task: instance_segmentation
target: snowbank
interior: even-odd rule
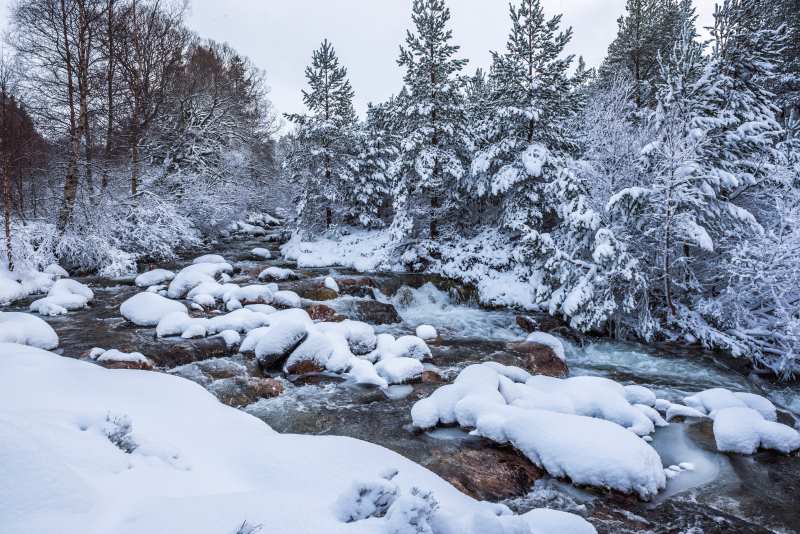
[[[19,345],[0,343],[0,406],[0,438],[3,460],[0,464],[0,529],[6,534],[27,534],[33,532],[128,534],[147,532],[188,532],[202,534],[234,533],[241,524],[266,525],[270,532],[372,534],[376,532],[412,532],[410,521],[428,526],[431,533],[488,534],[542,534],[591,533],[595,530],[578,516],[542,510],[514,517],[505,506],[476,502],[421,466],[381,447],[346,437],[279,435],[255,417],[223,405],[197,384],[173,375],[137,371],[115,371]],[[354,473],[388,482],[388,492],[353,492]],[[357,500],[359,495],[387,496],[396,496],[369,504]],[[385,505],[386,517],[370,512]],[[367,478],[367,488],[376,484]],[[353,511],[343,516],[342,508]]]
[[[15,312],[0,312],[0,343],[15,343],[48,350],[56,348],[59,343],[59,338],[51,326],[43,320],[30,314]]]
[[[28,293],[19,282],[12,277],[11,274],[4,271],[0,271],[0,306],[6,306],[18,300],[25,298],[28,294]]]
[[[137,294],[123,302],[120,307],[120,312],[123,317],[129,321],[139,326],[151,327],[157,325],[163,318],[171,313],[188,311],[185,305],[179,302],[168,299],[156,293],[148,292],[143,292]]]
[[[624,387],[608,379],[593,377],[576,377],[564,380],[542,376],[530,376],[524,371],[494,363],[469,366],[462,371],[453,383],[440,387],[430,396],[417,402],[411,409],[412,423],[420,429],[431,428],[439,424],[458,424],[462,427],[474,429],[474,433],[502,444],[509,443],[554,477],[567,477],[575,483],[609,488],[628,493],[635,493],[645,499],[653,497],[666,483],[663,465],[656,451],[640,438],[655,431],[653,421],[624,398]]]

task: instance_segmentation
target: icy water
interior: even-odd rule
[[[576,488],[563,481],[542,479],[526,494],[503,501],[518,512],[543,505],[585,515],[601,532],[800,532],[800,457],[763,452],[749,457],[716,453],[708,422],[676,422],[655,432],[653,444],[666,466],[690,461],[695,468],[670,480],[665,491],[648,504],[629,497]],[[411,429],[410,407],[440,385],[424,383],[380,389],[356,385],[335,376],[319,375],[291,381],[281,376],[286,391],[279,397],[261,400],[244,408],[277,430],[290,433],[346,435],[379,444],[435,470],[440,460],[462,450],[485,450],[492,445],[457,429],[443,428],[423,433]],[[432,345],[433,359],[426,365],[447,379],[453,379],[465,366],[485,360],[517,365],[519,357],[507,348],[508,342],[521,340],[526,335],[516,324],[514,310],[484,310],[468,302],[468,294],[437,278],[414,275],[371,273],[365,275],[375,282],[374,300],[396,308],[402,323],[375,326],[377,331],[399,335],[412,333],[418,324],[436,325],[443,341]],[[780,409],[782,422],[797,425],[796,417],[800,410],[800,387],[775,384],[744,373],[739,363],[698,350],[672,346],[646,346],[572,337],[566,344],[570,375],[606,376],[625,384],[639,384],[652,388],[660,398],[675,400],[713,386],[768,395]],[[62,339],[59,351],[67,357],[83,357],[93,346],[141,352],[155,360],[162,370],[199,360],[232,356],[219,340],[156,340],[153,329],[131,327],[119,314],[119,304],[140,290],[129,280],[112,280],[89,277],[78,279],[92,287],[96,296],[91,309],[48,320]],[[276,257],[281,236],[276,233],[262,238],[218,241],[201,250],[187,251],[182,260],[158,266],[177,270],[202,253],[221,254],[236,266],[235,283],[253,283],[258,272],[269,265],[292,266],[280,260],[254,261],[248,251],[257,246],[271,249]],[[355,274],[343,269],[298,270],[305,279],[323,276],[351,277]],[[325,303],[338,310],[347,310],[364,297],[349,296]]]

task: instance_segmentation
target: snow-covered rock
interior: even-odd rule
[[[744,454],[752,454],[760,448],[776,450],[785,454],[800,449],[800,433],[791,427],[772,421],[766,420],[760,412],[748,407],[724,407],[714,411],[713,431],[718,451]]]
[[[195,264],[211,263],[212,264],[221,264],[226,263],[225,258],[219,255],[213,254],[206,254],[208,255],[203,255],[194,259],[192,263]]]
[[[265,248],[258,247],[251,250],[251,254],[256,257],[263,259],[271,259],[272,255],[271,251]]]
[[[227,263],[197,263],[189,266],[181,270],[170,283],[168,289],[168,297],[175,299],[182,298],[193,289],[203,283],[218,284],[215,277],[225,273],[230,273],[233,269],[231,265]]]
[[[298,277],[293,270],[274,266],[272,266],[263,270],[258,276],[259,280],[266,281],[283,281],[295,279]]]
[[[59,343],[58,335],[48,323],[38,317],[26,313],[14,312],[0,312],[0,343],[13,343],[30,346],[47,350],[55,349]]]
[[[223,294],[222,299],[226,302],[232,299],[236,300],[245,305],[252,304],[271,304],[274,299],[275,289],[270,285],[249,285],[241,287],[232,287]]]
[[[540,344],[551,348],[556,356],[563,361],[566,361],[566,353],[562,342],[556,337],[550,334],[536,331],[528,335],[525,342]]]
[[[174,312],[184,313],[188,312],[186,306],[180,302],[168,299],[156,293],[146,292],[142,292],[137,294],[123,302],[120,307],[120,312],[125,319],[139,326],[151,327],[158,325],[161,320],[166,316]]]
[[[104,365],[111,367],[119,367],[137,369],[152,369],[154,365],[150,359],[138,352],[125,353],[116,349],[105,350],[100,348],[94,348],[90,353],[90,358]]]
[[[576,377],[563,380],[539,375],[530,377],[525,383],[512,381],[505,373],[498,373],[496,365],[471,365],[462,371],[453,383],[440,387],[430,396],[417,402],[412,409],[412,423],[419,428],[431,428],[437,425],[458,423],[462,427],[475,429],[474,433],[498,443],[509,443],[553,476],[570,478],[574,483],[604,487],[637,494],[643,498],[650,498],[665,486],[666,480],[661,460],[656,451],[638,436],[654,432],[654,422],[624,398],[624,387],[610,380],[594,377]],[[510,371],[511,376],[521,374]]]
[[[416,329],[416,336],[423,340],[427,341],[436,339],[438,336],[438,332],[433,326],[429,325],[419,325]]]
[[[402,336],[394,341],[390,349],[392,356],[414,358],[422,361],[431,358],[431,353],[430,349],[423,339],[416,336]]]
[[[172,271],[164,269],[155,269],[141,274],[136,277],[135,283],[138,287],[145,288],[152,286],[163,285],[168,282],[172,281],[175,277],[175,273]]]
[[[54,305],[69,311],[73,311],[85,308],[94,298],[94,294],[88,286],[71,279],[59,279],[52,286],[48,292],[47,297],[34,301],[30,307],[31,311],[47,314],[47,312],[52,312]]]
[[[288,290],[283,290],[273,293],[272,305],[288,308],[300,308],[302,304],[302,299],[295,292]]]
[[[739,392],[735,393],[723,388],[712,388],[684,398],[686,405],[699,411],[713,418],[716,412],[723,409],[735,407],[742,408],[751,408],[757,411],[766,419],[774,422],[777,418],[777,410],[773,403],[764,397],[755,394]]]
[[[382,360],[375,365],[375,369],[378,375],[383,378],[390,384],[401,384],[409,382],[419,378],[422,374],[424,370],[422,363],[417,359],[404,357],[396,357]]]
[[[324,283],[324,287],[331,290],[336,292],[337,294],[340,291],[339,286],[335,279],[329,276],[325,278]]]

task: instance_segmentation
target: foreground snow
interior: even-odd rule
[[[0,480],[0,530],[5,534],[40,532],[58,534],[173,532],[212,534],[234,532],[241,524],[264,525],[265,531],[287,533],[322,533],[429,532],[437,534],[590,533],[595,530],[578,516],[540,509],[516,518],[503,506],[475,502],[427,470],[379,446],[343,437],[280,435],[255,418],[221,404],[200,386],[178,377],[145,371],[114,371],[20,345],[0,343]],[[425,526],[428,530],[407,530],[411,521]]]

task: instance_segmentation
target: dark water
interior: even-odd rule
[[[540,480],[529,494],[505,502],[518,511],[544,505],[584,515],[602,532],[800,532],[800,457],[764,452],[748,457],[717,453],[707,423],[675,423],[655,433],[653,444],[666,465],[692,461],[697,469],[670,480],[666,491],[649,504],[627,497],[577,489],[562,481]],[[422,434],[411,429],[410,410],[415,401],[430,394],[439,385],[426,383],[380,389],[360,386],[331,375],[291,382],[282,377],[286,390],[280,397],[260,400],[245,409],[281,432],[344,435],[380,444],[426,466],[435,458],[465,449],[487,447],[487,443],[456,429],[440,429]],[[464,302],[466,293],[454,291],[452,285],[434,277],[371,272],[368,276],[376,282],[376,299],[395,305],[404,322],[375,329],[397,335],[411,333],[418,324],[435,324],[444,341],[432,346],[433,358],[429,365],[446,378],[452,378],[467,365],[488,360],[518,365],[518,357],[505,344],[525,336],[516,325],[514,310],[484,310]],[[792,424],[800,408],[800,388],[778,385],[744,374],[736,363],[703,351],[671,346],[654,347],[597,340],[566,344],[571,375],[605,376],[626,384],[640,384],[652,388],[660,398],[678,400],[688,394],[714,386],[768,395],[782,410],[782,421]],[[96,292],[90,309],[47,320],[56,330],[61,340],[60,352],[67,357],[83,357],[93,347],[143,352],[164,370],[194,361],[217,357],[232,357],[218,340],[189,341],[156,339],[154,329],[131,327],[119,314],[119,304],[139,291],[130,280],[113,280],[90,277],[78,278]],[[279,236],[222,240],[183,254],[182,259],[157,266],[177,270],[200,254],[219,253],[235,266],[234,283],[255,283],[258,272],[269,265],[292,266],[281,260],[257,260],[248,252],[255,247],[270,248],[277,257]],[[354,275],[350,270],[326,269],[298,270],[306,278]],[[338,309],[347,309],[354,297],[327,303]]]

